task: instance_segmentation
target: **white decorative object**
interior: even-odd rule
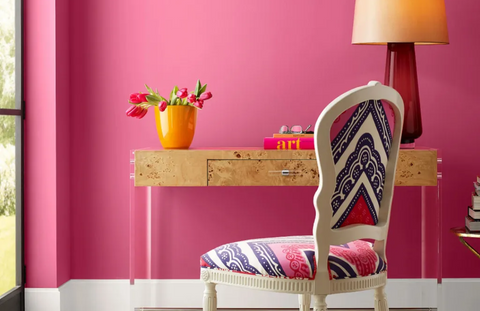
[[[342,276],[341,270],[337,270],[334,276],[333,264],[329,264],[331,247],[341,245],[361,239],[372,239],[376,241],[373,246],[374,254],[370,267],[376,262],[378,268],[380,261],[386,262],[385,250],[398,154],[403,121],[403,102],[398,92],[373,80],[366,86],[358,87],[343,94],[331,102],[320,115],[315,126],[315,142],[320,181],[318,189],[314,197],[316,216],[313,228],[314,250],[306,249],[303,240],[297,243],[294,250],[303,252],[304,257],[313,260],[310,267],[303,269],[314,276],[297,277],[279,263],[280,259],[274,254],[269,257],[254,256],[273,261],[265,264],[266,269],[262,270],[248,261],[255,257],[240,248],[241,243],[232,243],[217,249],[202,256],[201,279],[205,282],[204,311],[216,311],[216,284],[225,284],[270,291],[299,294],[300,311],[309,310],[312,299],[314,311],[327,311],[325,299],[330,294],[375,289],[375,311],[389,311],[384,288],[387,281],[387,272],[383,269],[373,269],[367,274],[361,274],[361,269]],[[353,107],[358,107],[334,142],[334,150],[324,147],[331,145],[331,131],[332,125],[340,115]],[[385,100],[390,103],[394,116],[393,136],[390,133],[389,124],[379,100]],[[351,211],[358,208],[360,204],[369,217],[361,217],[360,221],[352,224]],[[358,194],[362,195],[367,203],[358,203]],[[247,241],[254,248],[266,245]],[[229,264],[234,263],[238,270],[230,269]],[[228,260],[221,256],[230,256]],[[278,249],[282,244],[275,244]],[[272,243],[278,240],[271,239]],[[347,182],[351,185],[342,184]]]

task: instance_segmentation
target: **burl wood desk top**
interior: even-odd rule
[[[134,150],[135,186],[318,186],[318,169],[314,150],[265,150],[261,148],[228,148],[190,149],[186,150],[142,149]],[[395,186],[435,186],[437,182],[437,149],[400,149],[395,182]],[[282,174],[287,171],[288,175]]]

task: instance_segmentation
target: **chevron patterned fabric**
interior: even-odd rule
[[[332,131],[336,133],[331,143],[336,175],[336,187],[331,202],[333,215],[331,223],[332,228],[337,228],[355,224],[375,225],[378,221],[377,216],[382,198],[385,175],[385,169],[389,156],[392,139],[392,127],[388,119],[392,116],[393,112],[390,107],[390,116],[386,114],[384,106],[391,107],[376,100],[369,100],[349,109],[335,120]]]

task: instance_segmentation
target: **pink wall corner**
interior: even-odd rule
[[[27,287],[57,287],[57,260],[56,256],[57,244],[57,208],[56,187],[57,181],[56,148],[55,103],[56,99],[55,86],[55,9],[53,1],[40,2],[27,0],[25,4],[25,90],[26,111],[25,128],[25,256],[25,263],[27,270]]]
[[[40,4],[29,1],[25,2],[25,98],[26,104],[25,137],[25,263],[27,267],[27,287],[45,288],[58,287],[70,279],[70,251],[71,247],[70,208],[70,131],[69,70],[68,1],[45,1]]]
[[[69,0],[56,0],[56,27],[55,31],[56,35],[56,70],[55,75],[56,91],[55,114],[56,134],[57,194],[57,288],[70,279],[71,265],[71,221],[70,217],[71,203],[71,193],[70,189],[71,185],[71,155],[70,151],[72,142],[70,124],[71,120],[70,111],[71,102],[70,83],[70,53]]]

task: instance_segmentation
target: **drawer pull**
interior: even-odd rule
[[[280,175],[285,176],[296,175],[300,173],[300,171],[284,169],[285,170],[275,171],[269,171],[269,174],[274,175]]]

